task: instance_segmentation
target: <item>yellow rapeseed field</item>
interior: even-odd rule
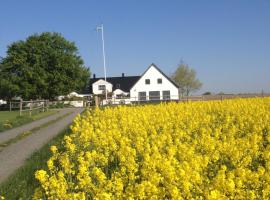
[[[64,138],[63,147],[51,146],[53,156],[47,161],[48,169],[36,171],[35,175],[41,185],[35,191],[34,199],[76,199],[80,200],[87,199],[105,200],[110,199],[190,199],[270,199],[270,98],[257,98],[255,99],[243,99],[203,102],[175,103],[139,106],[123,106],[88,111],[75,119],[72,128],[72,134]]]

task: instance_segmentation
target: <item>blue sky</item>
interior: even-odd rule
[[[205,91],[218,92],[261,92],[262,88],[266,92],[270,92],[270,1],[266,0],[251,1],[247,0],[227,0],[221,1],[211,0],[197,1],[189,0],[185,1],[161,0],[115,0],[109,1],[57,0],[26,0],[22,1],[14,0],[0,0],[0,56],[4,56],[9,44],[18,40],[23,40],[31,34],[46,31],[52,31],[59,32],[67,39],[75,42],[86,65],[90,67],[91,71],[99,76],[103,75],[101,36],[93,30],[101,21],[104,25],[105,45],[107,55],[108,71],[108,76],[118,76],[123,72],[127,75],[140,75],[152,63],[157,64],[168,76],[175,70],[181,59],[197,71],[198,78],[205,84],[200,93]]]

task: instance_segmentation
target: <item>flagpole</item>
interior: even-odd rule
[[[107,87],[106,89],[107,84],[107,80],[106,67],[105,52],[104,38],[103,25],[102,23],[101,25],[97,27],[97,30],[101,30],[102,40],[103,57],[103,61],[104,73],[105,83],[106,81],[105,86],[105,92],[106,104],[107,102]]]

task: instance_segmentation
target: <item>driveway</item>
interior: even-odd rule
[[[17,169],[23,165],[25,160],[30,157],[32,153],[39,149],[72,123],[73,119],[85,109],[83,108],[69,108],[63,110],[56,114],[51,116],[31,123],[15,129],[10,130],[6,132],[0,134],[0,142],[9,140],[21,133],[25,131],[28,131],[34,128],[41,126],[43,124],[56,119],[68,113],[71,113],[57,121],[42,128],[30,135],[6,147],[4,147],[0,153],[0,183],[4,181],[8,177]],[[50,120],[46,119],[50,117]]]

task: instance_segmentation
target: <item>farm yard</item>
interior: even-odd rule
[[[255,98],[253,99],[238,99],[219,101],[175,103],[152,105],[108,107],[104,109],[89,110],[75,119],[71,128],[72,134],[64,136],[62,143],[50,147],[52,155],[47,161],[47,166],[35,172],[35,176],[39,183],[34,195],[34,199],[247,199],[270,199],[270,193],[270,165],[269,161],[270,157],[269,147],[270,141],[270,98]]]

